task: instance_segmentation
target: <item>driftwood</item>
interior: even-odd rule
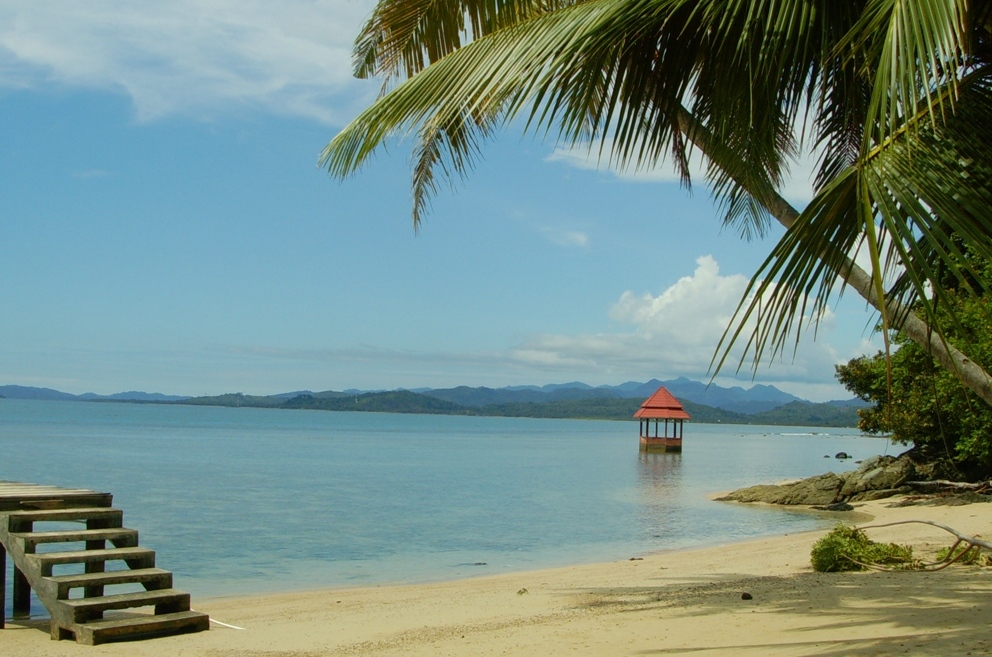
[[[931,481],[907,481],[903,484],[922,491],[935,491],[945,489],[953,489],[980,492],[992,488],[992,481],[972,483],[958,482],[947,480],[933,480]]]
[[[992,543],[975,537],[963,534],[948,526],[930,521],[922,520],[907,520],[881,524],[867,525],[856,527],[861,530],[886,527],[907,524],[924,524],[939,528],[952,534],[956,539],[949,549],[946,556],[942,559],[935,562],[921,564],[919,570],[937,571],[947,567],[971,554],[976,555],[983,549],[992,551]],[[877,565],[869,564],[858,564],[866,567],[881,570],[892,570]],[[967,548],[958,553],[955,551],[963,544],[967,544]]]

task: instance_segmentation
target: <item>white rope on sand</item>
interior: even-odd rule
[[[212,617],[210,617],[209,622],[223,627],[235,630],[245,630],[246,628],[241,627],[221,622],[216,620]],[[195,610],[190,609],[194,612]]]

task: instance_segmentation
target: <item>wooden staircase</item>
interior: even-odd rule
[[[172,588],[172,573],[155,567],[155,552],[138,546],[138,531],[123,527],[123,511],[107,506],[22,509],[0,511],[0,611],[4,604],[5,552],[11,556],[14,565],[13,604],[15,614],[28,614],[32,587],[51,615],[51,635],[53,639],[75,638],[78,643],[93,645],[110,641],[144,638],[210,629],[208,615],[190,610],[190,594]],[[151,613],[133,613],[138,608],[151,608]],[[104,614],[121,610],[131,610],[125,614]],[[4,615],[0,612],[0,629]]]

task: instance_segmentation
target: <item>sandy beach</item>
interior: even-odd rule
[[[992,655],[992,569],[956,565],[939,572],[813,573],[809,563],[809,550],[821,531],[651,555],[634,555],[622,561],[420,585],[313,591],[250,597],[194,599],[194,607],[230,627],[215,625],[205,633],[91,647],[49,640],[46,621],[10,622],[0,634],[0,654],[9,657],[88,655],[216,657],[312,657],[326,655],[714,655]],[[891,499],[857,505],[856,512],[835,515],[844,522],[879,523],[914,519],[940,522],[968,535],[992,536],[992,506],[985,504],[894,507]],[[950,535],[927,525],[905,525],[868,532],[873,539],[911,544],[922,557],[950,544]]]

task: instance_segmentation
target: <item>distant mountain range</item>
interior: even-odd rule
[[[734,422],[771,421],[780,416],[797,420],[808,416],[810,422],[851,425],[857,422],[856,409],[865,405],[854,399],[815,404],[768,385],[755,385],[748,389],[705,384],[683,377],[665,381],[629,382],[614,386],[593,386],[580,382],[534,386],[514,386],[499,388],[458,386],[454,388],[383,391],[354,390],[313,392],[306,390],[263,396],[233,394],[205,397],[193,397],[134,391],[105,395],[90,393],[75,395],[51,389],[12,385],[0,386],[0,396],[8,398],[71,401],[124,401],[128,402],[350,410],[548,417],[593,417],[628,418],[642,401],[663,385],[682,402],[696,420]]]
[[[465,406],[478,407],[494,404],[519,403],[542,403],[554,401],[603,398],[646,399],[661,386],[665,386],[676,398],[737,413],[754,414],[770,410],[792,402],[809,402],[771,386],[756,385],[747,390],[740,387],[727,388],[716,385],[708,385],[683,377],[662,382],[655,378],[645,383],[629,382],[615,386],[592,386],[579,382],[541,386],[518,386],[495,389],[481,387],[473,388],[464,386],[448,389],[422,389],[414,391]]]
[[[149,393],[137,391],[122,392],[109,395],[101,395],[94,393],[85,393],[78,395],[71,394],[48,388],[44,388],[14,385],[0,386],[0,397],[12,399],[23,399],[69,401],[132,401],[155,402],[172,402],[181,401],[190,397],[188,396],[167,395],[159,393]]]

